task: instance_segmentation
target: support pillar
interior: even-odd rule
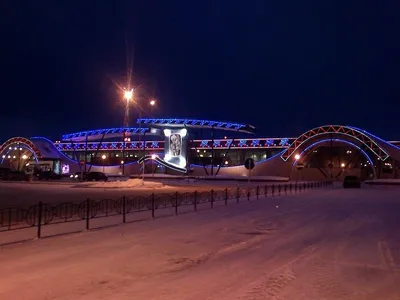
[[[211,176],[215,175],[214,174],[214,126],[212,126],[211,131],[211,144],[212,142],[211,149]]]

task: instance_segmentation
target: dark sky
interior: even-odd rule
[[[62,133],[123,125],[123,105],[113,81],[125,83],[127,44],[134,49],[133,62],[134,84],[140,84],[159,101],[157,116],[202,118],[250,123],[257,127],[261,136],[295,136],[313,127],[328,124],[346,124],[360,127],[388,139],[400,139],[399,127],[400,91],[400,1],[363,0],[241,1],[234,0],[170,1],[160,0],[100,1],[27,1],[5,0],[0,5],[0,34],[1,93],[0,140],[17,135],[42,135],[57,139]]]

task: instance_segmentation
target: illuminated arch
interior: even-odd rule
[[[333,139],[341,137],[346,137],[351,140],[355,140],[360,143],[364,145],[366,149],[369,149],[376,156],[383,161],[389,157],[388,153],[383,149],[373,140],[367,135],[360,130],[350,127],[338,125],[327,125],[312,129],[306,132],[299,137],[281,154],[281,158],[286,161],[296,152],[300,150],[301,151],[305,143],[315,138],[320,138],[324,139],[330,135]]]
[[[332,141],[346,144],[359,150],[362,154],[369,162],[374,175],[374,178],[376,178],[376,171],[375,169],[373,160],[371,158],[365,151],[355,144],[349,141],[341,139],[335,138],[337,139],[332,139]],[[308,152],[309,152],[314,149],[319,145],[331,141],[331,139],[322,139],[324,140],[319,140],[313,143],[307,147],[300,153],[300,157],[302,157]],[[295,159],[292,165],[293,166],[295,166],[300,161]]]
[[[36,159],[40,158],[41,156],[39,149],[28,139],[23,137],[16,137],[12,138],[3,143],[0,147],[0,154],[1,154],[13,145],[24,145],[26,149],[33,153]]]
[[[39,160],[35,153],[28,147],[24,145],[20,145],[19,147],[23,149],[27,150],[32,153],[32,155],[36,162],[37,164],[39,161]],[[0,163],[3,164],[10,152],[11,152],[15,149],[5,149],[7,150],[5,154],[3,154],[1,158]]]

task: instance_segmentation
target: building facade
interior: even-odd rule
[[[102,129],[66,134],[57,141],[51,141],[44,137],[13,137],[3,143],[0,148],[1,162],[4,167],[20,170],[25,170],[36,167],[67,175],[77,172],[101,171],[108,174],[132,175],[146,173],[182,174],[204,176],[247,176],[248,172],[244,165],[246,159],[252,158],[256,163],[252,176],[279,176],[299,180],[311,180],[327,178],[340,179],[347,174],[355,174],[364,179],[373,178],[397,178],[400,158],[399,142],[387,141],[356,127],[333,125],[321,126],[308,131],[298,137],[282,137],[276,138],[254,137],[255,128],[250,125],[213,121],[182,119],[139,119],[140,128],[118,128]],[[198,130],[207,132],[200,135]]]

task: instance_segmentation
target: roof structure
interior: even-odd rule
[[[163,119],[147,118],[139,118],[136,123],[156,127],[177,127],[181,128],[185,127],[190,128],[206,128],[233,131],[241,132],[246,133],[254,133],[255,127],[251,125],[242,124],[229,122],[217,121],[204,120],[190,119],[181,119],[173,118],[169,119],[161,118]]]

